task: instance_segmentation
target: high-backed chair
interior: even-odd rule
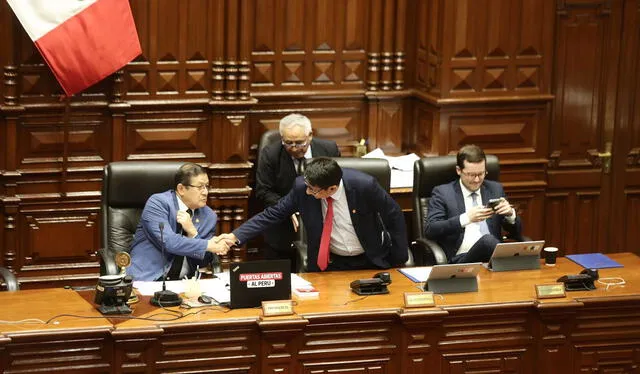
[[[368,174],[374,177],[385,191],[390,192],[391,171],[387,160],[383,159],[369,158],[343,157],[335,157],[334,159],[341,168],[351,168]],[[306,238],[303,232],[299,239],[294,243],[296,247],[298,258],[297,262],[298,266],[297,272],[305,272],[307,268],[307,245]],[[409,250],[409,258],[404,266],[414,266],[413,254]]]
[[[104,167],[101,207],[101,247],[99,251],[102,258],[101,265],[101,275],[110,274],[118,274],[120,270],[115,262],[114,257],[117,252],[129,252],[132,241],[144,207],[149,197],[153,194],[175,188],[175,174],[184,162],[146,161],[124,161],[110,163]]]
[[[19,290],[19,284],[16,277],[15,276],[10,270],[4,267],[0,267],[0,281],[4,281],[5,287],[7,291],[15,291]]]
[[[456,168],[456,155],[447,156],[429,157],[415,161],[414,166],[414,178],[412,195],[413,199],[413,229],[416,240],[412,243],[415,260],[416,265],[427,266],[438,264],[445,264],[448,262],[445,253],[440,246],[424,237],[424,225],[428,210],[428,203],[434,187],[458,179]],[[499,161],[495,155],[486,155],[486,169],[488,173],[485,179],[498,181],[500,172]]]

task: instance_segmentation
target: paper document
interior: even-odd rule
[[[377,148],[362,157],[364,158],[376,158],[385,159],[388,161],[391,172],[391,178],[390,187],[394,188],[413,187],[413,176],[414,164],[416,160],[419,160],[419,156],[414,153],[397,157],[385,155],[383,151],[379,148]]]
[[[229,274],[225,272],[223,273],[217,273],[215,278],[202,279],[198,280],[202,294],[212,297],[219,303],[228,302],[230,301],[229,281]],[[133,286],[141,296],[153,296],[155,292],[162,290],[162,281],[134,281]],[[166,289],[179,294],[184,293],[186,286],[186,282],[182,280],[175,281],[166,281]]]
[[[406,268],[397,269],[407,277],[414,282],[426,282],[433,267],[410,267]]]

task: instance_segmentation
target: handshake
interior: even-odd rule
[[[208,240],[207,251],[220,255],[226,255],[231,248],[236,245],[237,241],[236,237],[232,232],[227,234],[222,234],[214,237]]]

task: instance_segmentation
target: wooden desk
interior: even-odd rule
[[[25,341],[15,329],[30,329],[31,357],[43,357],[34,353],[41,349],[48,357],[52,340],[62,345],[69,338],[73,347],[78,347],[78,332],[88,333],[89,353],[78,349],[65,351],[67,362],[84,362],[82,357],[92,357],[90,368],[101,372],[109,362],[111,372],[140,372],[173,371],[240,373],[452,373],[475,372],[528,373],[637,372],[640,359],[640,258],[630,254],[611,254],[612,258],[624,264],[625,268],[600,270],[601,277],[622,276],[628,284],[607,289],[600,285],[596,291],[567,293],[566,298],[535,300],[534,284],[550,283],[562,275],[578,273],[582,268],[562,257],[556,267],[544,267],[540,270],[496,273],[482,271],[479,277],[479,293],[446,294],[436,298],[436,308],[403,309],[403,293],[417,291],[417,285],[395,270],[391,271],[393,279],[388,295],[362,297],[352,293],[348,285],[352,280],[371,276],[374,271],[302,274],[321,291],[318,300],[299,300],[293,316],[262,318],[260,309],[233,310],[226,313],[210,308],[176,321],[114,320],[112,326],[103,319],[64,321],[64,326],[42,328],[7,326],[0,327],[0,369],[33,368],[22,361]],[[21,299],[27,310],[36,294],[20,294],[0,293],[1,305]],[[97,315],[90,304],[80,297],[71,299],[76,313]],[[136,308],[136,316],[161,318],[145,298]],[[40,303],[40,311],[30,314],[41,318],[61,312],[54,304]],[[18,318],[16,306],[8,313],[3,306],[0,319]],[[74,292],[59,290],[40,290],[53,296]],[[103,347],[102,352],[95,352],[95,347]]]

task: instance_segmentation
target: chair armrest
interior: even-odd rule
[[[115,255],[112,250],[110,250],[107,248],[101,248],[97,250],[100,257],[100,275],[116,275],[120,274],[120,270],[115,261]]]
[[[448,260],[444,251],[436,242],[423,238],[417,238],[416,241],[411,243],[411,249],[413,253],[416,265],[417,266],[429,266],[447,264]]]
[[[296,273],[302,273],[307,272],[307,260],[308,262],[307,253],[307,244],[303,242],[299,241],[295,241],[293,244],[296,256]]]
[[[8,269],[3,267],[0,267],[0,276],[4,281],[6,285],[7,290],[10,291],[15,291],[19,290],[19,285],[17,279],[13,273]]]
[[[408,258],[404,265],[404,267],[412,267],[416,266],[415,257],[413,254],[413,250],[411,246],[408,249]]]

